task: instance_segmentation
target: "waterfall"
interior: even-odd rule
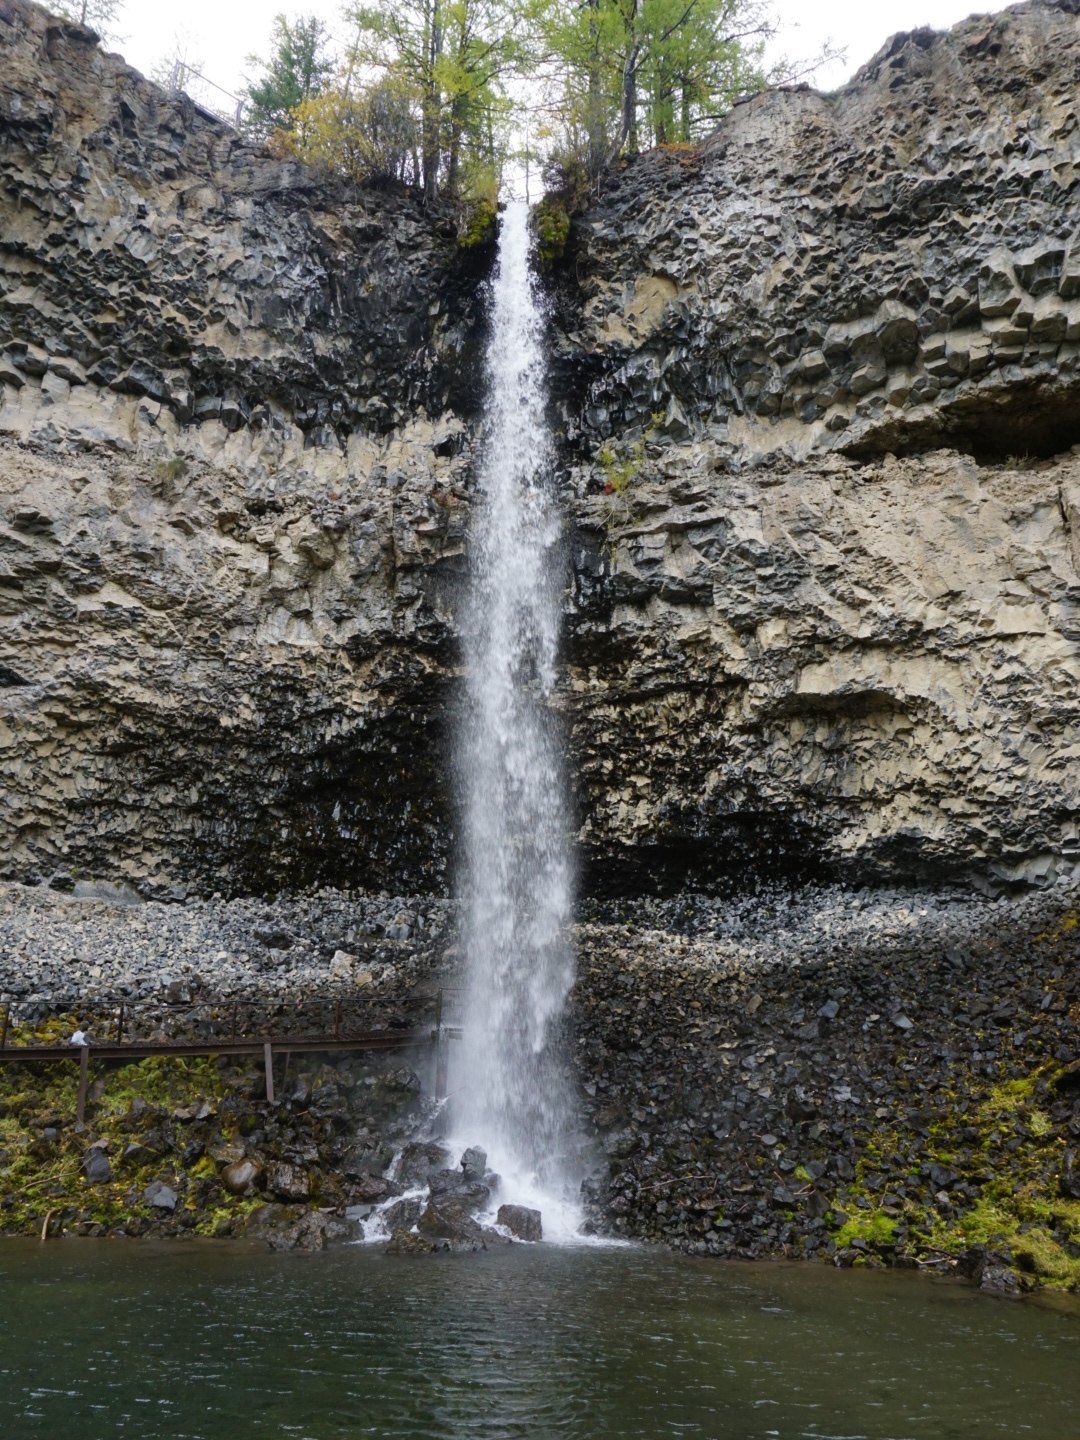
[[[464,823],[464,943],[467,956],[463,1035],[451,1080],[454,1131],[464,1142],[482,1144],[503,1179],[502,1199],[538,1203],[542,1197],[547,1234],[573,1217],[558,1201],[559,1188],[568,1184],[566,1157],[571,1141],[569,1082],[558,1052],[557,1026],[573,977],[573,958],[567,934],[572,902],[572,867],[562,741],[551,708],[560,628],[562,569],[561,523],[552,489],[553,451],[545,416],[546,393],[542,319],[530,271],[528,216],[525,204],[511,201],[504,212],[487,357],[481,496],[471,538],[470,589],[463,628],[468,700],[459,746]]]

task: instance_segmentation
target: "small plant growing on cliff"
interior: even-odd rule
[[[158,462],[155,466],[155,472],[161,480],[176,481],[186,478],[189,472],[188,462],[183,457],[175,457],[169,460]]]
[[[484,244],[494,236],[497,222],[497,183],[492,176],[489,184],[479,186],[477,192],[462,202],[458,233],[458,244],[463,250]]]
[[[536,236],[536,253],[539,264],[544,268],[549,268],[563,258],[570,233],[571,221],[564,204],[558,196],[546,195],[533,209],[532,223]]]
[[[645,463],[647,446],[656,434],[662,415],[653,413],[649,424],[637,438],[621,446],[616,441],[608,440],[598,454],[597,461],[602,475],[601,502],[603,521],[610,531],[631,521],[631,486],[642,470]]]
[[[603,477],[602,494],[607,495],[624,495],[643,467],[647,445],[656,435],[663,416],[659,411],[651,415],[649,424],[636,439],[625,446],[621,457],[614,441],[608,440],[597,456]]]
[[[599,453],[598,459],[604,479],[602,490],[603,495],[623,495],[627,490],[631,481],[640,469],[644,457],[645,443],[644,434],[628,446],[621,461],[613,443],[609,440]]]

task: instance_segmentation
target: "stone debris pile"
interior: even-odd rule
[[[1009,1270],[1012,1285],[1080,1285],[1080,1220],[1074,1159],[1080,1137],[1080,917],[1075,890],[998,901],[911,892],[883,896],[831,890],[764,897],[732,907],[695,898],[613,904],[579,931],[580,976],[573,1000],[577,1071],[605,1169],[586,1184],[593,1225],[604,1231],[719,1256],[787,1255],[876,1264],[971,1265],[970,1247],[981,1245],[998,1258],[986,1274]]]
[[[173,1007],[177,1021],[202,999],[226,1002],[235,996],[273,1004],[336,991],[392,1009],[440,964],[454,924],[454,906],[443,898],[347,894],[326,888],[315,895],[261,899],[190,898],[186,903],[142,902],[133,891],[118,899],[116,886],[81,881],[73,892],[0,883],[0,1003],[26,1022],[81,1008],[127,1004],[134,1018],[149,1005]],[[430,986],[421,985],[425,1005],[431,1006]]]

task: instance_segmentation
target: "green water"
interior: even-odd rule
[[[906,1274],[843,1272],[816,1266],[723,1264],[646,1251],[523,1247],[478,1256],[395,1258],[359,1246],[310,1258],[222,1246],[70,1241],[45,1245],[0,1241],[0,1436],[7,1440],[49,1435],[220,1440],[249,1436],[320,1440],[374,1436],[493,1440],[497,1437],[690,1437],[918,1440],[1032,1435],[1040,1440],[1075,1440],[1080,1434],[1080,1304],[1037,1305],[992,1298],[956,1283]]]

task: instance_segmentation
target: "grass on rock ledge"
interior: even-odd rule
[[[234,1236],[247,1234],[260,1214],[278,1225],[295,1223],[313,1211],[342,1214],[345,1206],[383,1183],[378,1179],[393,1153],[379,1138],[379,1126],[413,1109],[419,1094],[417,1077],[394,1057],[395,1070],[378,1071],[352,1056],[290,1068],[289,1098],[267,1103],[262,1062],[243,1058],[154,1057],[126,1064],[92,1060],[85,1124],[76,1122],[79,1069],[77,1053],[69,1059],[0,1063],[0,1233],[101,1235]],[[12,1045],[64,1041],[75,1027],[74,1017],[60,1017],[11,1033]],[[239,1187],[228,1167],[250,1159],[255,1178]],[[361,1154],[359,1170],[347,1178],[338,1172],[340,1156]],[[155,1182],[171,1191],[166,1205],[155,1204]]]
[[[92,1063],[87,1122],[81,1134],[75,1124],[79,1070],[77,1059],[0,1065],[0,1233],[39,1234],[48,1218],[50,1233],[138,1235],[161,1225],[164,1213],[143,1201],[147,1188],[157,1179],[178,1193],[178,1205],[165,1222],[169,1232],[208,1235],[231,1234],[260,1203],[260,1198],[230,1195],[219,1183],[218,1165],[207,1155],[205,1142],[195,1139],[177,1155],[161,1131],[163,1119],[173,1133],[184,1125],[171,1117],[196,1110],[204,1100],[218,1113],[230,1096],[249,1095],[259,1079],[254,1066],[241,1069],[208,1059],[154,1057],[119,1067]],[[26,1035],[15,1034],[14,1043],[52,1043],[71,1034],[75,1021],[53,1019]],[[93,1184],[83,1167],[90,1144],[104,1141],[112,1178]],[[241,1115],[220,1125],[220,1143],[240,1140]]]
[[[853,1262],[865,1265],[882,1252],[928,1264],[961,1256],[978,1245],[998,1253],[1014,1267],[1020,1288],[1080,1289],[1080,1200],[1061,1193],[1062,1178],[1067,1168],[1067,1146],[1052,1118],[1056,1095],[1068,1092],[1080,1074],[1075,1067],[1045,1066],[1029,1078],[1008,1080],[991,1087],[988,1097],[961,1114],[962,1096],[952,1094],[940,1120],[930,1127],[930,1142],[921,1163],[905,1164],[903,1136],[886,1130],[870,1139],[844,1202],[852,1212],[832,1212],[832,1237],[839,1249],[859,1247],[865,1252]],[[929,1207],[903,1193],[933,1181],[933,1165],[980,1189],[970,1209],[957,1209],[947,1191],[939,1190]],[[883,1171],[893,1192],[882,1197]]]

